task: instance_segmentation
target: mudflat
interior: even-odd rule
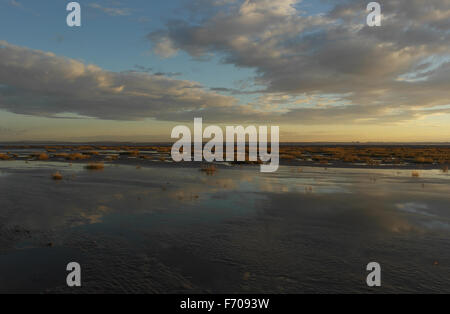
[[[366,264],[377,261],[383,268],[383,293],[432,292],[450,292],[450,177],[444,170],[365,169],[283,166],[274,174],[261,174],[257,166],[217,165],[214,171],[203,171],[199,165],[184,167],[160,160],[141,164],[105,162],[101,168],[86,166],[100,160],[91,161],[45,160],[0,160],[0,293],[20,292],[57,293],[61,292],[166,293],[355,293],[374,292],[366,286]],[[74,290],[66,286],[66,264],[77,261],[82,267],[83,287]],[[51,176],[58,172],[62,177],[56,180]]]

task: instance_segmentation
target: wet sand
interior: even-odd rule
[[[282,166],[275,174],[261,174],[257,166],[234,167],[223,165],[212,175],[201,172],[197,166],[181,167],[168,163],[150,163],[141,168],[120,163],[106,164],[104,171],[87,171],[82,163],[23,161],[0,161],[0,292],[67,293],[364,293],[450,292],[450,175],[439,170],[420,170],[420,177],[411,177],[411,170],[331,168]],[[374,260],[382,265],[382,287],[374,291],[366,286],[366,265]],[[83,288],[76,289],[66,288],[66,264],[74,261],[81,263]],[[60,181],[51,180],[51,174],[58,170],[64,178]]]

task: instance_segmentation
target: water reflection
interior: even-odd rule
[[[101,260],[115,272],[128,271],[137,276],[128,268],[131,261],[141,263],[141,258],[162,263],[178,276],[193,279],[183,281],[184,288],[225,292],[304,292],[318,290],[322,292],[360,290],[360,286],[344,286],[349,277],[339,280],[339,276],[352,276],[368,259],[375,258],[395,268],[403,262],[416,271],[425,266],[425,253],[445,261],[450,259],[450,251],[442,249],[449,246],[450,196],[450,176],[438,171],[421,171],[421,178],[413,178],[410,171],[307,168],[282,167],[275,174],[261,174],[257,167],[219,168],[215,176],[206,176],[196,168],[151,167],[138,169],[134,166],[108,165],[103,172],[88,172],[80,164],[7,162],[0,165],[0,224],[0,252],[12,252],[26,244],[33,248],[51,240],[56,244],[83,250],[85,255]],[[441,267],[438,273],[430,269],[422,275],[435,283],[426,285],[430,289],[450,289],[450,283],[440,278],[450,275],[449,268]],[[199,269],[188,266],[195,262],[203,266],[206,277],[222,272],[227,274],[221,283],[206,280]],[[57,170],[65,177],[61,182],[51,181],[50,174]],[[111,263],[120,256],[125,256],[119,268]],[[314,282],[325,275],[333,283]],[[163,281],[166,270],[160,269]]]
[[[40,163],[8,162],[8,167],[1,165],[1,213],[9,224],[26,225],[30,228],[54,228],[87,223],[100,223],[103,216],[113,213],[132,214],[181,211],[186,215],[215,208],[223,208],[222,202],[226,200],[240,204],[246,214],[256,213],[260,208],[255,206],[255,201],[261,199],[267,202],[279,195],[295,195],[295,200],[291,200],[283,206],[294,207],[302,205],[297,215],[302,215],[311,202],[319,204],[321,210],[329,207],[337,209],[337,199],[347,199],[348,209],[354,205],[362,213],[369,214],[374,209],[379,216],[386,211],[391,218],[401,211],[404,216],[421,214],[445,221],[450,217],[446,210],[448,205],[450,188],[449,176],[436,171],[426,171],[419,180],[411,177],[409,172],[381,170],[333,169],[307,168],[298,173],[287,167],[282,167],[279,172],[272,175],[261,174],[253,168],[222,169],[214,176],[205,176],[196,169],[145,168],[137,170],[130,166],[108,166],[104,172],[94,173],[85,171],[81,164],[70,165],[61,163]],[[48,176],[55,170],[61,171],[65,180],[59,183],[50,181]],[[433,204],[426,203],[432,198]],[[372,209],[374,201],[377,208]],[[374,198],[382,198],[381,202]]]

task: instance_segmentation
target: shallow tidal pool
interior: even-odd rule
[[[337,169],[284,167],[274,174],[261,174],[258,167],[221,167],[211,177],[197,168],[172,167],[168,165],[137,168],[129,165],[108,164],[103,171],[88,171],[80,164],[48,162],[0,161],[0,293],[21,292],[58,293],[62,292],[175,293],[361,293],[450,292],[450,174],[435,170],[420,171],[420,177],[413,177],[410,170]],[[82,267],[82,287],[75,289],[66,287],[66,264],[77,261]],[[366,265],[376,261],[382,266],[382,288],[369,288],[366,284]],[[50,175],[57,170],[63,175],[63,181],[53,181]]]

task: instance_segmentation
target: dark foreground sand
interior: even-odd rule
[[[438,170],[420,170],[420,177],[411,177],[411,170],[338,169],[283,167],[275,174],[261,174],[258,167],[222,167],[211,177],[194,167],[174,167],[170,164],[149,166],[138,169],[132,165],[108,164],[103,171],[87,171],[82,164],[50,162],[0,161],[0,292],[75,293],[306,293],[375,292],[365,286],[366,265],[374,260],[383,266],[383,287],[374,291],[385,293],[426,292],[450,292],[450,175]],[[66,264],[74,261],[81,263],[83,288],[78,289],[65,288]],[[52,181],[51,174],[58,170],[63,175],[63,181]]]

